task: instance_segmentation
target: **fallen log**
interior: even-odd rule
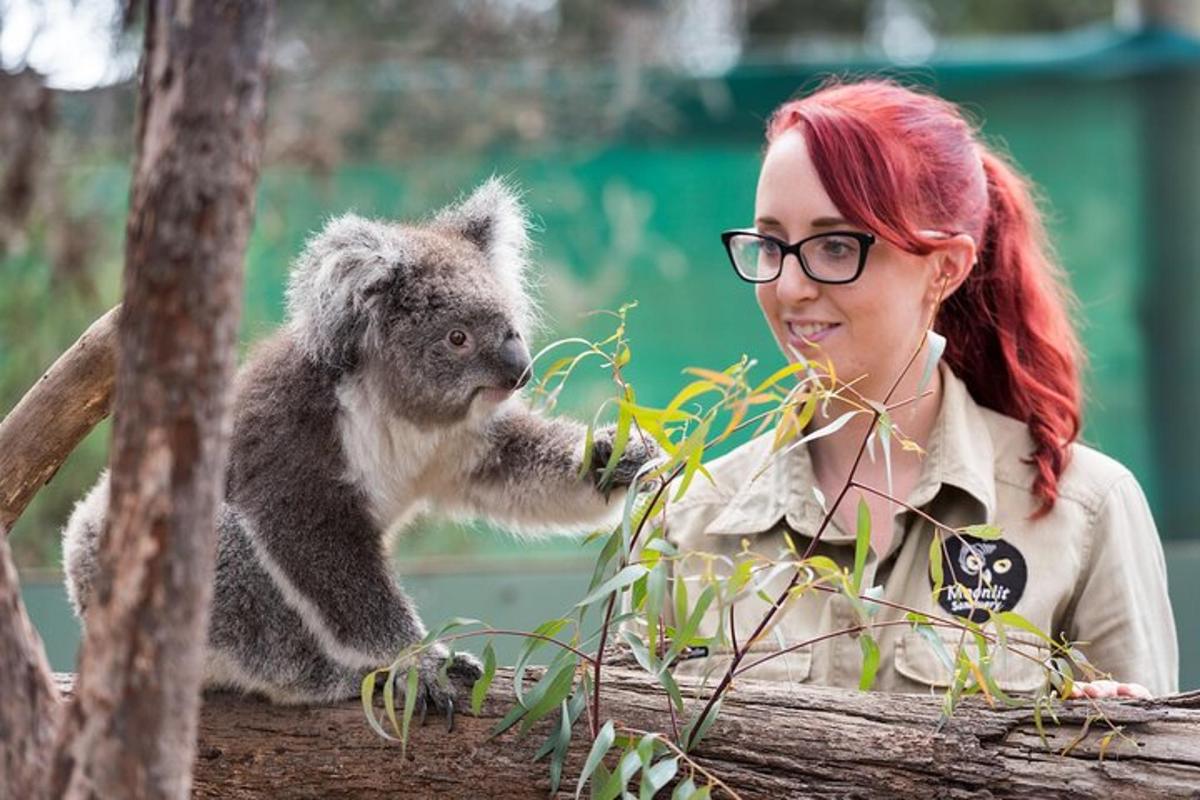
[[[9,530],[34,496],[53,476],[82,439],[110,412],[115,377],[116,325],[119,305],[97,319],[57,360],[0,422],[0,530]]]
[[[1046,744],[1039,737],[1031,708],[991,709],[979,698],[966,699],[940,731],[937,726],[941,705],[939,697],[859,692],[821,687],[740,681],[724,703],[719,720],[695,752],[696,761],[744,798],[826,797],[1053,798],[1200,798],[1200,691],[1148,701],[1069,702],[1056,709],[1059,725],[1045,716]],[[193,794],[199,798],[303,797],[322,798],[426,797],[449,798],[538,798],[550,795],[547,763],[531,761],[551,723],[544,721],[523,738],[511,732],[489,739],[490,730],[512,705],[511,674],[501,671],[478,719],[459,713],[452,733],[441,718],[414,727],[404,759],[399,744],[382,739],[369,728],[357,701],[322,707],[281,707],[229,694],[208,694],[202,709]],[[665,697],[641,672],[613,667],[606,671],[604,711],[621,726],[644,730],[670,730]],[[558,797],[571,797],[589,745],[582,719],[575,731]],[[1102,744],[1111,727],[1095,718],[1098,709],[1137,744],[1116,737]]]

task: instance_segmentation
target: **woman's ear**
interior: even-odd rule
[[[934,273],[931,290],[943,301],[955,292],[967,278],[975,265],[977,257],[977,247],[973,238],[967,234],[957,234],[939,242],[934,253]]]

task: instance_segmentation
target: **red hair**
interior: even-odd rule
[[[972,235],[978,246],[978,260],[965,282],[941,305],[933,327],[948,339],[944,358],[980,404],[1026,423],[1035,446],[1028,462],[1037,469],[1032,491],[1040,504],[1034,516],[1046,514],[1056,501],[1058,480],[1068,463],[1070,443],[1078,436],[1080,425],[1082,351],[1067,311],[1072,299],[1050,247],[1028,182],[1003,157],[989,150],[955,104],[884,79],[852,83],[830,82],[809,96],[785,103],[774,112],[767,123],[767,147],[783,132],[800,127],[822,184],[842,215],[904,250],[923,255],[934,251],[938,242],[919,233],[927,229]]]

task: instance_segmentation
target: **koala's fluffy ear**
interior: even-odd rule
[[[377,287],[391,279],[396,265],[405,262],[404,241],[393,226],[350,214],[331,219],[323,230],[311,237],[293,266],[287,290],[288,313],[301,344],[311,358],[345,369],[355,366],[369,322],[366,305]]]
[[[487,255],[488,262],[506,284],[513,300],[519,306],[528,306],[529,298],[525,282],[529,241],[528,232],[529,222],[518,191],[501,177],[493,176],[462,200],[438,212],[433,221],[434,225],[466,239],[481,249]]]

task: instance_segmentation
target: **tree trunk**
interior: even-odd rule
[[[718,720],[696,751],[697,762],[744,798],[853,797],[1127,798],[1135,800],[1200,796],[1200,692],[1149,701],[1070,702],[1056,710],[1061,726],[1044,717],[1048,747],[1039,739],[1031,709],[991,709],[978,699],[965,700],[941,732],[936,729],[942,701],[937,697],[858,692],[831,688],[740,681],[724,703]],[[513,702],[508,674],[498,678],[478,720],[461,713],[451,734],[441,718],[415,728],[404,761],[398,743],[385,741],[369,729],[359,702],[309,708],[282,707],[225,694],[208,695],[202,710],[194,787],[197,798],[338,798],[413,797],[509,799],[547,797],[549,785],[547,763],[531,761],[552,723],[543,720],[524,739],[511,732],[493,740],[487,734]],[[665,695],[638,672],[612,667],[604,680],[605,716],[633,729],[669,731]],[[559,796],[571,796],[589,746],[583,720],[577,722]],[[1099,720],[1089,723],[1087,736],[1063,756],[1062,751],[1077,737],[1098,707],[1138,745],[1113,737],[1101,759],[1102,737],[1111,729]]]
[[[52,681],[42,641],[28,619],[22,602],[15,569],[4,530],[0,524],[0,798],[16,798],[35,797],[49,762],[58,719],[59,695]]]
[[[50,480],[77,445],[110,411],[115,372],[116,322],[118,309],[114,308],[92,324],[75,343],[60,357],[0,423],[0,529],[10,529],[37,492]]]
[[[150,0],[141,70],[137,146],[126,247],[124,303],[118,319],[118,346],[110,505],[98,579],[82,650],[79,693],[68,708],[60,734],[49,792],[52,797],[185,797],[189,791],[215,542],[215,519],[226,458],[229,396],[235,364],[244,253],[250,227],[261,147],[270,0],[214,0],[202,3]]]

